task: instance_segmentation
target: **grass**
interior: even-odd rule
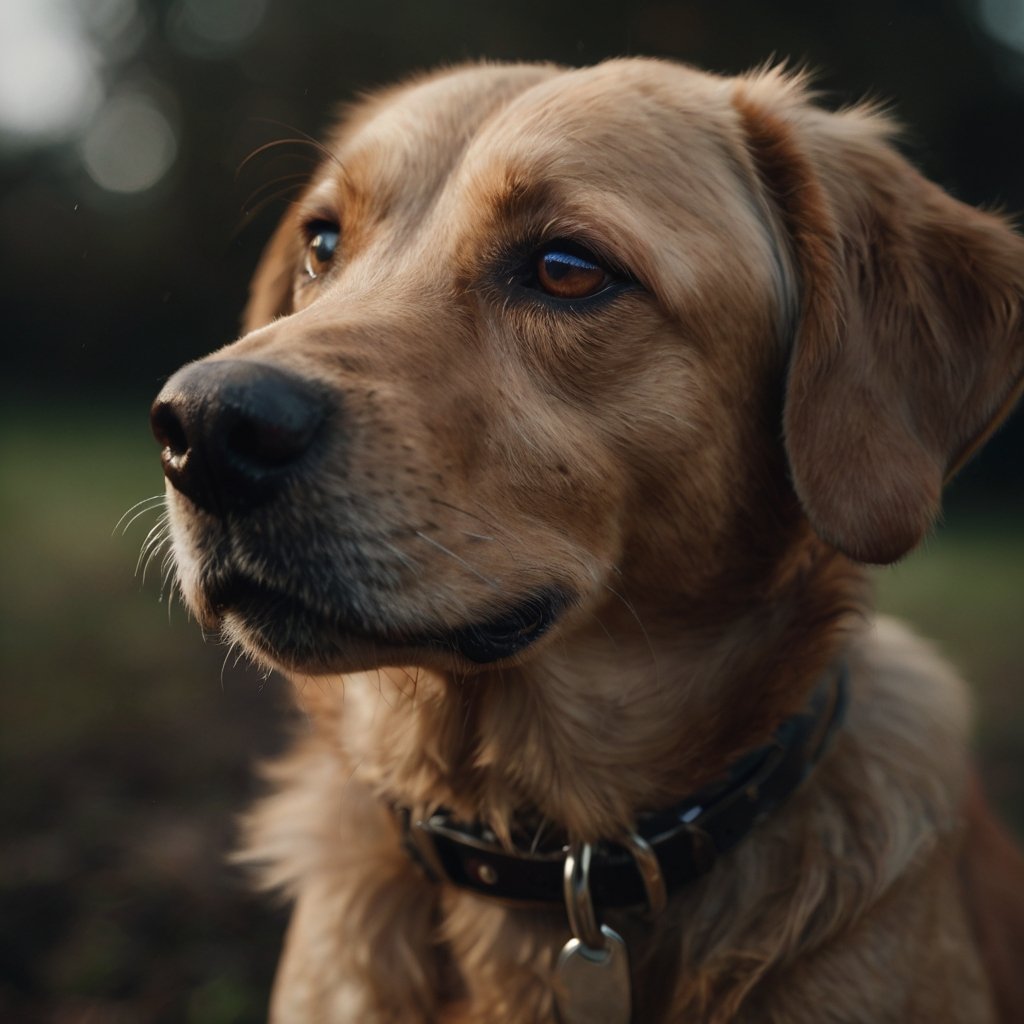
[[[184,1021],[188,1024],[234,1024],[262,1018],[283,922],[278,913],[247,894],[240,878],[222,863],[232,841],[232,817],[254,792],[251,764],[280,746],[286,714],[281,684],[225,663],[223,648],[203,644],[180,608],[158,600],[159,580],[132,577],[136,556],[156,513],[143,514],[123,535],[113,528],[126,508],[163,488],[154,444],[147,435],[145,410],[78,409],[72,411],[8,410],[0,426],[0,646],[4,679],[0,694],[0,812],[7,836],[0,850],[0,1019],[22,1021]],[[960,512],[921,551],[894,569],[877,572],[879,604],[930,635],[975,683],[979,703],[979,742],[988,779],[1002,809],[1024,828],[1024,676],[1024,532],[1015,525]]]

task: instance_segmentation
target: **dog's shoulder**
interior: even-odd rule
[[[954,841],[962,823],[964,799],[970,773],[968,739],[971,727],[971,704],[967,685],[955,668],[930,644],[894,618],[875,617],[852,643],[849,653],[850,703],[845,725],[836,744],[835,756],[822,764],[821,785],[827,805],[856,833],[864,864],[871,866],[881,887],[907,870],[929,849]]]
[[[857,736],[883,754],[888,744],[913,746],[914,770],[961,783],[966,764],[965,743],[971,726],[969,688],[952,664],[931,644],[895,618],[876,616],[852,643],[849,657],[853,689],[849,726]],[[956,767],[950,763],[956,750],[963,752]],[[951,769],[960,773],[956,779],[948,777]]]

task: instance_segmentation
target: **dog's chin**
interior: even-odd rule
[[[571,602],[566,590],[555,585],[532,592],[511,606],[487,613],[463,625],[451,626],[424,624],[403,628],[387,622],[376,623],[344,613],[330,614],[314,609],[297,597],[234,575],[204,589],[202,600],[204,625],[219,626],[226,637],[238,642],[259,660],[290,673],[317,675],[362,671],[397,664],[470,672],[485,667],[516,663],[551,629]]]

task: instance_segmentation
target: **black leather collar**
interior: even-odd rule
[[[805,709],[782,722],[770,742],[740,759],[731,768],[723,782],[701,789],[670,809],[638,816],[633,844],[605,841],[593,845],[588,889],[597,910],[639,907],[649,903],[650,887],[646,884],[637,850],[653,853],[668,893],[706,874],[718,857],[733,847],[798,788],[822,755],[843,718],[848,698],[848,668],[843,662],[819,683]],[[443,809],[425,820],[414,820],[406,809],[396,809],[407,849],[434,880],[518,905],[562,904],[568,846],[540,853],[504,848],[483,824],[459,822]]]

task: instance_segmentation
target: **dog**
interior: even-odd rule
[[[352,1022],[901,1022],[981,1024],[1024,1020],[1024,861],[986,808],[970,769],[966,689],[951,669],[900,624],[872,616],[864,565],[895,562],[925,537],[939,513],[941,488],[1011,410],[1024,385],[1024,241],[1001,217],[965,206],[917,173],[893,147],[890,121],[870,107],[825,111],[801,75],[770,67],[733,79],[654,59],[621,59],[582,69],[496,64],[461,66],[416,78],[360,101],[325,142],[321,167],[278,227],[256,271],[240,340],[175,373],[154,402],[180,592],[201,624],[290,678],[310,726],[271,773],[272,790],[246,821],[246,858],[295,903],[269,1013],[277,1024]]]

